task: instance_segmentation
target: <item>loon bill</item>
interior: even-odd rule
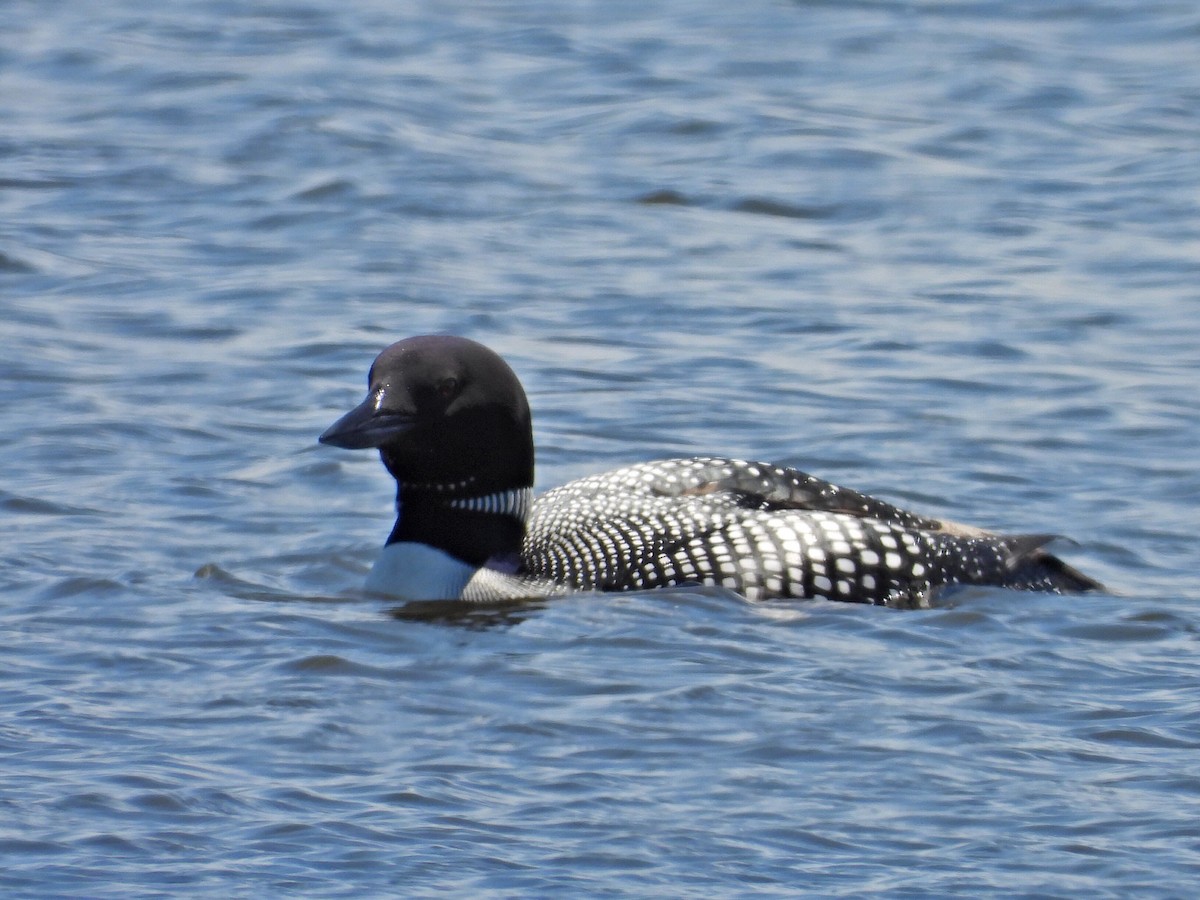
[[[534,451],[529,404],[517,376],[497,354],[477,342],[450,335],[411,336],[386,348],[370,366],[367,398],[320,435],[319,442],[349,449],[376,448],[397,485],[397,520],[366,583],[367,590],[407,600],[502,600],[586,591],[630,591],[689,584],[721,586],[751,599],[816,598],[905,607],[925,606],[940,587],[958,584],[990,585],[1022,590],[1067,593],[1101,590],[1102,586],[1043,549],[1054,534],[1004,535],[919,515],[789,468],[716,456],[641,463],[574,481],[533,498]]]

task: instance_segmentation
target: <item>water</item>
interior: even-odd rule
[[[6,896],[432,896],[1189,895],[1200,875],[1200,677],[1196,573],[1200,231],[1200,14],[1193,3],[498,3],[50,4],[9,0],[0,39],[0,471],[4,656],[0,657],[0,884]],[[315,446],[315,436],[360,396],[369,359],[392,339],[436,329],[466,334],[499,349],[525,380],[535,410],[541,486],[637,459],[712,451],[782,461],[927,512],[1012,530],[1062,530],[1066,558],[1112,586],[1112,595],[1076,599],[972,589],[932,611],[907,613],[828,603],[758,605],[702,590],[567,600],[449,623],[411,619],[354,592],[390,525],[390,482],[373,458]]]

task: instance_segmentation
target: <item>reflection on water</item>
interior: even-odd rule
[[[544,607],[544,601],[504,601],[481,603],[453,600],[438,601],[410,601],[400,606],[390,608],[387,613],[397,620],[432,623],[462,627],[473,630],[502,626],[513,626],[525,621],[529,616]]]

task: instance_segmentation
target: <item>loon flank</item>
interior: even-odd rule
[[[366,585],[368,590],[408,600],[496,600],[540,597],[579,591],[627,591],[687,584],[721,585],[750,599],[817,598],[903,607],[925,606],[944,585],[976,584],[1065,594],[1103,588],[1043,549],[1054,535],[1003,535],[918,515],[790,468],[726,458],[700,457],[643,463],[580,479],[533,498],[534,452],[530,410],[522,386],[510,367],[486,346],[461,337],[434,335],[408,338],[385,348],[370,367],[367,398],[320,435],[320,442],[348,449],[376,448],[397,485],[397,520]]]

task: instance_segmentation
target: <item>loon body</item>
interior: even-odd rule
[[[790,468],[718,457],[676,459],[637,464],[570,482],[533,499],[534,454],[530,410],[518,378],[498,355],[472,340],[440,335],[413,337],[387,347],[370,367],[368,398],[320,435],[321,442],[351,449],[376,448],[397,485],[397,521],[366,585],[371,591],[410,600],[460,599],[484,601],[546,596],[577,591],[628,591],[688,584],[723,586],[751,599],[818,598],[906,607],[926,605],[940,587],[957,584],[991,585],[1023,590],[1076,593],[1103,587],[1042,549],[1054,535],[1003,535],[921,516]]]

